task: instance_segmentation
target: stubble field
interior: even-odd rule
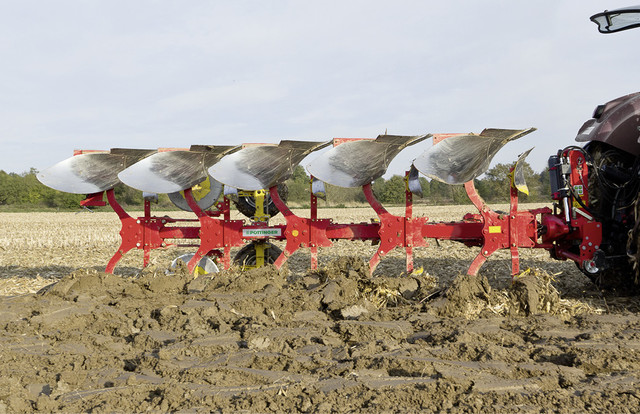
[[[308,252],[297,252],[281,272],[269,267],[243,273],[233,270],[194,279],[183,270],[169,276],[164,273],[172,259],[190,250],[176,248],[152,252],[152,266],[141,272],[142,253],[130,251],[112,276],[101,272],[119,245],[119,221],[114,213],[76,213],[2,213],[0,221],[0,412],[212,412],[418,412],[639,412],[640,331],[639,297],[602,294],[571,263],[552,261],[544,251],[520,250],[521,268],[532,270],[512,283],[508,252],[498,252],[484,265],[479,278],[461,277],[479,250],[448,241],[429,241],[431,246],[414,249],[416,267],[425,271],[410,275],[404,273],[404,252],[397,250],[386,256],[371,279],[363,265],[377,249],[369,243],[342,241],[320,251],[320,271],[310,272]],[[320,215],[341,222],[367,222],[375,216],[370,208],[320,209]],[[417,207],[413,213],[437,221],[458,220],[473,207]],[[169,213],[173,217],[189,217],[186,213]]]

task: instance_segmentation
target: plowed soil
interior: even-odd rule
[[[366,263],[377,247],[365,243],[344,241],[320,251],[320,270],[310,272],[308,252],[297,252],[280,272],[271,266],[244,272],[230,270],[194,278],[181,267],[166,275],[169,260],[186,251],[175,249],[154,253],[153,265],[140,272],[140,255],[134,251],[111,276],[100,271],[117,248],[118,220],[104,212],[67,217],[70,223],[86,222],[87,226],[67,229],[57,214],[41,217],[0,214],[0,274],[4,296],[0,297],[0,412],[499,412],[640,412],[640,297],[600,292],[570,263],[552,261],[544,251],[521,251],[522,269],[530,269],[511,281],[509,253],[500,251],[488,260],[478,277],[463,276],[478,250],[443,240],[415,250],[416,272],[407,275],[402,250],[385,257],[373,277],[368,276]],[[320,211],[338,222],[359,221],[371,210]],[[463,217],[464,209],[430,209],[418,213],[445,220]],[[30,239],[20,231],[35,222],[40,223]],[[97,230],[106,235],[102,239],[92,233]],[[48,241],[59,233],[60,242]],[[37,233],[50,235],[43,242]]]

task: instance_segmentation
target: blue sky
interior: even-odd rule
[[[537,132],[508,145],[497,156],[494,162],[512,162],[523,150],[536,146],[528,161],[540,172],[549,156],[562,147],[573,144],[578,129],[598,104],[638,90],[640,29],[611,35],[600,35],[588,16],[604,10],[633,5],[626,1],[566,0],[509,1],[487,0],[411,1],[124,1],[68,1],[0,0],[0,169],[11,173],[44,169],[72,155],[74,149],[186,147],[192,144],[239,144],[243,142],[277,142],[282,139],[328,140],[334,137],[374,137],[382,133],[409,135],[448,132],[480,132],[484,128],[538,128]],[[429,143],[403,151],[390,166],[389,174],[401,174]]]

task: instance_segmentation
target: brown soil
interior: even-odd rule
[[[72,236],[52,246],[35,239],[7,239],[0,254],[0,334],[0,413],[29,412],[510,412],[529,413],[640,412],[640,297],[600,293],[571,263],[550,260],[546,252],[521,249],[523,275],[510,281],[508,251],[494,254],[477,277],[461,276],[478,251],[446,240],[415,251],[416,272],[406,275],[402,251],[394,251],[384,258],[373,278],[368,276],[365,262],[377,248],[361,242],[341,242],[320,252],[320,271],[308,271],[309,252],[294,253],[283,272],[270,267],[245,272],[227,271],[195,279],[180,267],[171,275],[164,274],[167,264],[182,251],[153,252],[153,265],[140,273],[138,256],[128,256],[114,277],[99,270],[117,247],[116,241],[89,240],[75,247]]]
[[[619,310],[603,314],[588,307],[571,315],[544,271],[530,272],[505,290],[492,289],[486,277],[460,276],[443,292],[428,273],[370,279],[361,258],[342,257],[321,270],[296,277],[269,267],[241,273],[231,271],[195,279],[180,269],[173,276],[151,270],[134,277],[113,276],[92,270],[76,271],[38,293],[3,298],[1,310],[0,412],[211,412],[380,412],[384,411],[463,412],[636,412],[640,407],[639,379],[640,321],[638,314]]]

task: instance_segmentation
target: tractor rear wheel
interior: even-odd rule
[[[616,259],[607,261],[607,268],[594,272],[590,272],[586,269],[580,269],[598,288],[621,293],[626,292],[635,292],[638,288],[638,268],[634,268],[634,263],[631,257],[640,257],[638,240],[639,235],[635,231],[635,205],[638,201],[638,188],[640,188],[640,181],[637,177],[637,162],[636,158],[625,152],[606,144],[594,141],[584,147],[590,158],[592,170],[589,174],[588,186],[590,207],[597,220],[602,221],[602,242],[600,248],[605,255]],[[632,178],[629,182],[620,183],[606,173],[611,170],[625,172]]]

